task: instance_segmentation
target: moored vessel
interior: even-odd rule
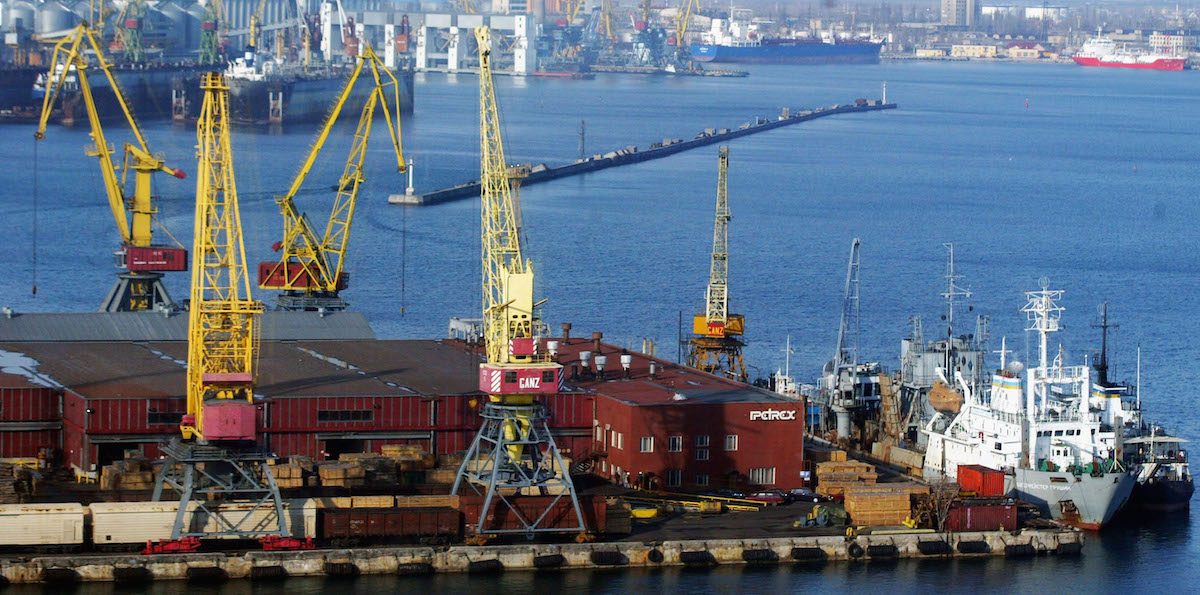
[[[1128,501],[1136,481],[1119,459],[1120,431],[1110,419],[1120,409],[1093,398],[1091,368],[1086,365],[1073,366],[1065,364],[1062,352],[1052,359],[1047,349],[1050,334],[1059,330],[1059,320],[1064,309],[1058,304],[1062,291],[1049,289],[1045,279],[1041,291],[1027,292],[1028,301],[1024,309],[1040,339],[1038,366],[1027,369],[1019,362],[1006,362],[1003,347],[1001,367],[993,376],[989,391],[974,391],[958,372],[954,380],[965,397],[962,410],[951,419],[939,413],[922,430],[928,439],[924,473],[928,478],[956,478],[958,465],[979,464],[1004,470],[1012,482],[1011,492],[1018,498],[1036,505],[1044,515],[1080,528],[1096,530],[1102,528]]]
[[[1137,50],[1126,47],[1119,48],[1111,38],[1097,37],[1088,40],[1072,58],[1078,64],[1085,66],[1182,71],[1185,67],[1187,58],[1150,50]]]
[[[851,38],[838,38],[830,33],[817,38],[773,38],[762,36],[753,22],[735,19],[713,19],[710,30],[703,35],[701,43],[690,45],[689,52],[693,59],[702,62],[753,63],[776,64],[877,64],[883,44],[872,40]]]

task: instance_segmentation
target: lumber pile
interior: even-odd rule
[[[875,486],[878,476],[873,465],[856,461],[830,461],[817,464],[816,472],[817,486],[816,490],[818,494],[833,497],[843,496],[850,490],[867,486]]]
[[[902,492],[886,491],[852,491],[845,494],[845,508],[854,524],[864,526],[880,526],[901,525],[911,514],[910,495]]]
[[[320,485],[326,487],[359,487],[365,484],[366,471],[362,466],[352,462],[338,461],[319,464],[317,468]]]
[[[107,491],[119,490],[132,491],[150,490],[154,488],[156,478],[149,460],[143,457],[138,456],[116,461],[112,464],[101,467],[100,488]]]
[[[0,462],[0,504],[11,504],[20,503],[25,495],[29,494],[30,478],[31,474],[29,470],[21,466],[5,462]]]
[[[286,463],[284,464],[275,464],[269,466],[272,473],[279,488],[284,489],[291,489],[303,487],[305,485],[304,478],[304,468],[297,464],[293,463]]]
[[[818,463],[827,462],[847,462],[847,455],[846,451],[837,449],[818,446],[805,446],[805,459]]]

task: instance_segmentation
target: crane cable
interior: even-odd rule
[[[38,219],[38,144],[35,138],[33,148],[33,178],[32,201],[33,205],[32,222],[32,295],[36,297],[37,291],[37,241]]]

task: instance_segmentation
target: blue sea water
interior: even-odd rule
[[[508,160],[562,164],[577,157],[579,122],[585,121],[588,154],[694,135],[707,127],[736,127],[756,116],[877,96],[884,81],[899,110],[824,118],[731,142],[730,284],[732,309],[747,316],[747,363],[763,377],[784,364],[783,343],[792,337],[792,375],[811,380],[834,351],[850,240],[862,238],[860,358],[895,367],[911,315],[922,315],[927,339],[940,332],[947,242],[953,242],[973,311],[960,311],[958,333],[974,332],[975,314],[990,315],[992,350],[1004,338],[1020,360],[1035,357],[1020,308],[1043,275],[1064,293],[1064,330],[1056,336],[1068,362],[1083,362],[1099,345],[1097,305],[1106,300],[1116,329],[1110,356],[1115,375],[1133,380],[1137,345],[1142,347],[1142,392],[1147,415],[1186,437],[1200,438],[1200,420],[1193,398],[1200,281],[1196,151],[1200,141],[1200,80],[1192,73],[1141,72],[1056,65],[886,62],[876,66],[755,67],[747,79],[599,77],[591,81],[497,78]],[[573,322],[576,335],[601,330],[608,341],[640,349],[643,337],[656,341],[659,355],[674,358],[679,320],[700,311],[707,277],[716,176],[716,146],[659,160],[534,186],[521,190],[526,253],[533,259],[548,323]],[[1121,526],[1089,538],[1083,559],[899,564],[885,569],[836,565],[816,570],[572,574],[504,578],[516,588],[617,591],[682,588],[748,592],[868,586],[903,591],[916,580],[993,591],[1059,586],[1088,591],[1190,586],[1186,578],[1200,568],[1196,521],[1186,516],[1147,526]],[[0,267],[0,303],[20,311],[94,310],[112,283],[111,252],[118,244],[94,159],[83,154],[87,130],[54,128],[35,146],[30,125],[0,128]],[[376,128],[348,259],[351,287],[344,295],[386,338],[443,337],[449,316],[471,316],[480,310],[478,200],[407,209],[386,204],[387,194],[404,191],[381,126]],[[404,121],[405,151],[414,157],[418,193],[478,178],[477,78],[469,75],[418,75],[416,113]],[[272,196],[286,189],[312,139],[313,129],[238,132],[233,137],[248,261],[268,260],[282,224]],[[352,131],[342,125],[297,202],[319,224],[325,217]],[[181,243],[190,244],[194,180],[160,179],[161,221]],[[193,175],[195,129],[154,122],[145,126],[152,148]],[[370,585],[472,588],[477,578],[441,577],[418,583],[395,581]],[[186,298],[187,275],[175,274],[167,283],[176,299]],[[109,142],[124,142],[129,134],[115,126],[108,128]]]

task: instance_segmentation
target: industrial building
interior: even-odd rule
[[[729,485],[801,485],[802,403],[772,393],[600,342],[598,334],[591,339],[566,336],[555,340],[556,360],[567,370],[561,394],[545,396],[553,438],[566,455],[609,480],[633,482],[639,473],[659,478],[661,488],[699,488]],[[378,340],[359,313],[270,312],[265,314],[256,395],[264,443],[276,454],[334,458],[345,452],[379,452],[384,444],[416,444],[439,455],[464,451],[479,429],[478,407],[487,397],[477,389],[482,347],[459,340]],[[176,434],[185,408],[186,316],[153,312],[16,315],[0,319],[0,457],[35,457],[45,446],[56,450],[61,464],[87,477],[132,449],[157,458],[160,443]]]

